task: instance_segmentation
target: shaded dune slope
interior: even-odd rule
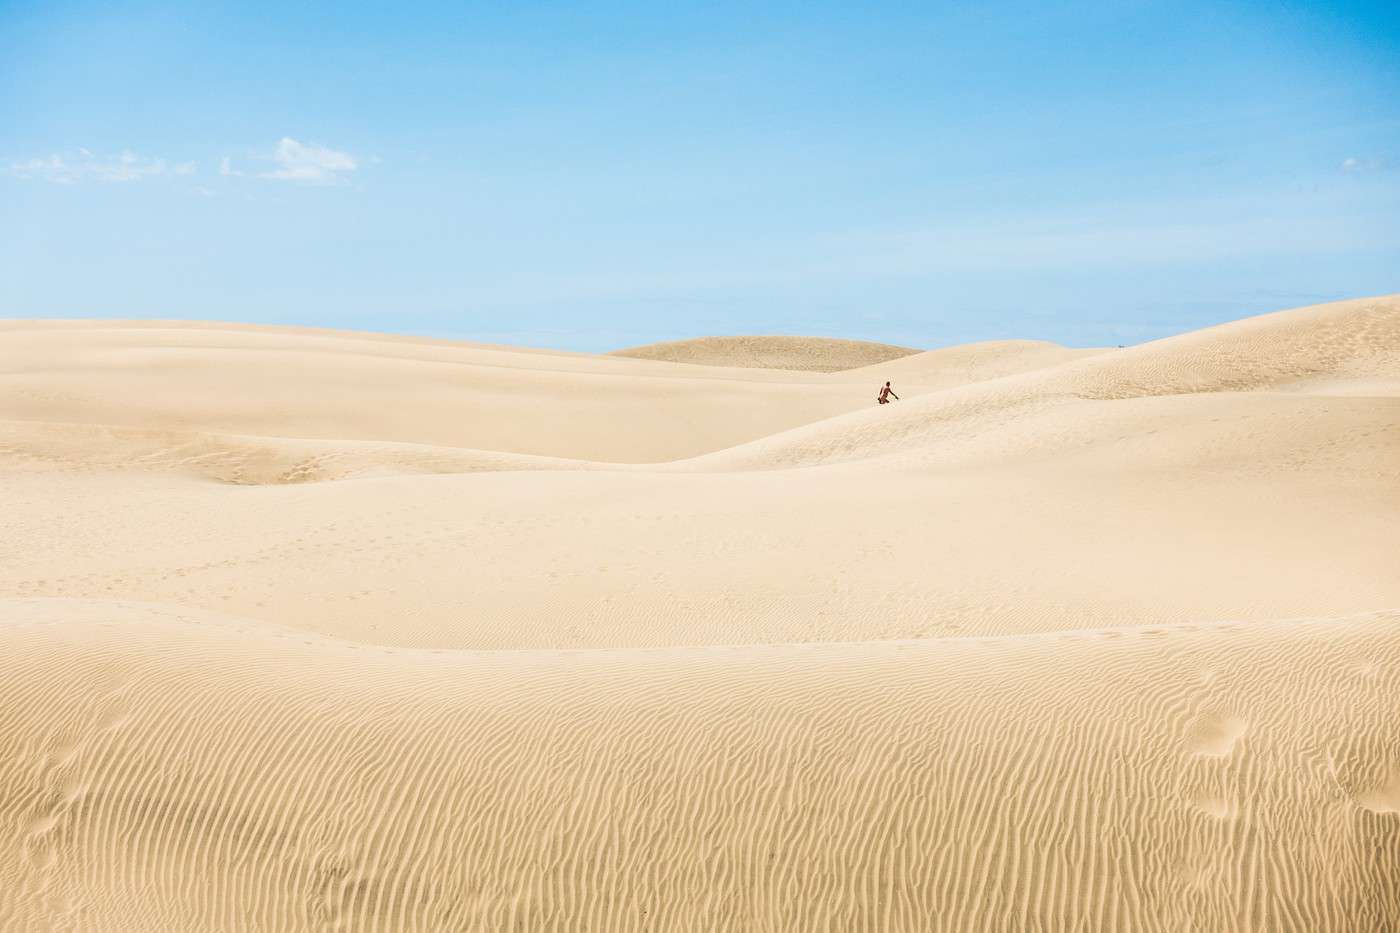
[[[1400,916],[1394,877],[1400,866],[1400,730],[1392,708],[1400,686],[1400,616],[1086,631],[1050,637],[590,653],[431,653],[373,649],[154,606],[22,601],[4,605],[0,732],[12,753],[0,760],[0,817],[18,843],[0,849],[7,929],[65,926],[87,930],[800,929],[1385,929]]]

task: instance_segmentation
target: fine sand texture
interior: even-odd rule
[[[586,355],[357,333],[188,322],[0,321],[0,931],[993,930],[1387,931],[1400,924],[1400,296],[1284,311],[1123,349],[1084,350],[1013,340],[866,359],[842,342],[805,341],[800,353],[713,340],[691,360]],[[902,400],[878,407],[873,396],[887,378]]]

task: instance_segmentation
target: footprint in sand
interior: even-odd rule
[[[1194,718],[1188,726],[1186,734],[1186,745],[1189,753],[1196,756],[1213,757],[1225,757],[1232,753],[1238,741],[1245,733],[1249,726],[1248,721],[1237,717],[1212,714],[1203,714]]]
[[[1400,814],[1400,767],[1392,770],[1385,781],[1379,786],[1356,796],[1355,801],[1358,806],[1372,813],[1395,815]]]
[[[131,713],[128,703],[123,697],[115,700],[103,713],[97,723],[97,729],[107,732],[119,730],[129,722]]]

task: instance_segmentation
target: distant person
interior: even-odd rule
[[[889,403],[891,397],[898,400],[899,396],[892,391],[891,384],[888,380],[881,389],[879,393],[877,401],[881,405]]]

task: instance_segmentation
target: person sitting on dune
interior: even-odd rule
[[[878,403],[882,405],[889,402],[891,396],[898,401],[899,396],[892,391],[891,383],[887,381],[881,389],[877,399]]]

